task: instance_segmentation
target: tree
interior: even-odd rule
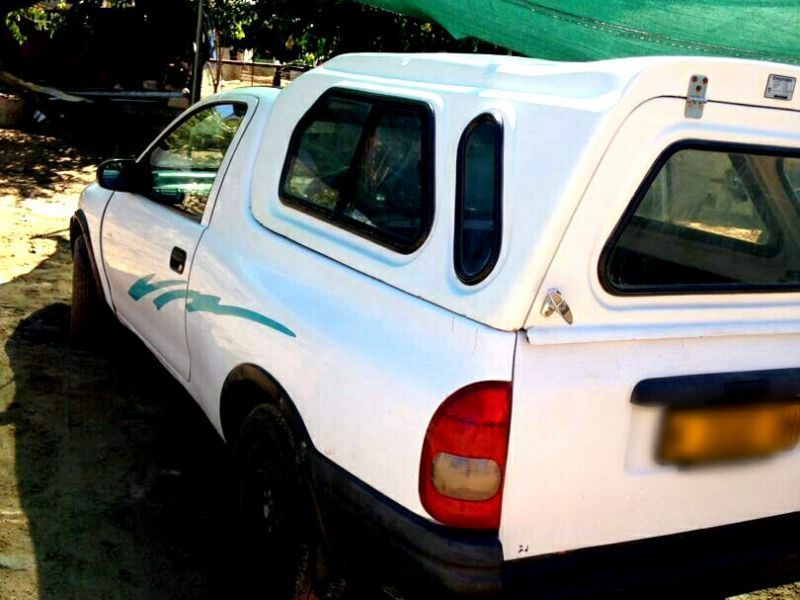
[[[60,0],[45,3],[39,0],[0,0],[0,15],[14,38],[21,44],[25,42],[26,38],[22,28],[22,23],[27,22],[37,30],[47,32],[52,36],[67,23],[67,17],[88,12],[94,10],[104,3],[103,0]],[[110,6],[123,6],[130,3],[130,0],[106,0],[106,4]]]
[[[35,63],[25,58],[31,54],[10,48],[0,52],[9,68],[22,76],[56,85],[136,88],[146,80],[166,81],[168,69],[184,73],[183,66],[192,62],[195,19],[197,0],[98,0],[50,0],[46,3],[29,0],[0,0],[0,12],[14,37],[21,43],[36,34],[35,44],[40,60]],[[473,40],[456,40],[438,25],[398,15],[361,4],[354,0],[205,0],[206,28],[214,48],[230,47],[253,50],[258,58],[273,57],[282,61],[315,65],[338,54],[356,51],[409,51],[504,52],[499,48]],[[219,85],[222,65],[218,60],[212,76],[215,88]],[[49,35],[53,43],[42,43]]]
[[[249,26],[257,17],[257,5],[255,0],[207,0],[205,11],[209,21],[207,29],[213,30],[213,46],[216,50],[217,57],[215,72],[212,72],[212,81],[215,94],[218,90],[222,71],[222,63],[220,49],[225,45],[229,45],[244,40],[246,36],[245,27]]]
[[[475,40],[456,40],[438,25],[409,18],[361,4],[354,0],[206,0],[206,13],[214,32],[216,47],[224,45],[252,48],[259,54],[268,54],[285,61],[300,61],[310,65],[339,53],[353,51],[432,51],[446,50],[466,52],[503,50]],[[21,25],[25,21],[36,28],[54,35],[70,23],[80,22],[91,31],[91,17],[101,5],[130,6],[131,0],[62,0],[45,3],[32,0],[0,0],[0,14],[19,42],[25,41]],[[196,5],[196,0],[138,0],[135,5],[155,18],[169,13],[167,5]]]
[[[29,21],[37,30],[54,32],[63,20],[62,11],[68,7],[63,3],[59,3],[55,10],[43,7],[29,0],[11,0],[3,5],[4,21],[14,39],[20,44],[25,41],[25,36],[20,26],[23,20]]]
[[[298,61],[312,65],[341,53],[357,51],[406,51],[505,52],[501,48],[473,40],[456,40],[437,24],[413,19],[360,4],[352,0],[255,0],[256,17],[243,27],[245,34],[243,43],[255,49],[259,53],[268,54],[284,61]]]

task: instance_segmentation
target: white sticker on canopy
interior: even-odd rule
[[[785,100],[789,101],[792,99],[796,83],[796,78],[781,75],[771,74],[768,79],[765,95],[766,98]]]

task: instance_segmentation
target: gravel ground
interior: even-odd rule
[[[100,156],[94,151],[50,137],[0,129],[0,599],[190,599],[231,598],[232,579],[230,521],[224,495],[226,452],[195,404],[131,335],[115,331],[104,348],[91,352],[74,351],[67,344],[71,270],[67,226],[81,188],[92,179]],[[792,585],[739,597],[758,600],[800,598],[800,585]]]

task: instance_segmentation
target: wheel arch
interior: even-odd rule
[[[71,217],[69,230],[70,238],[70,246],[73,247],[79,236],[83,236],[87,240],[87,244],[91,243],[88,224],[83,210],[79,208],[75,212]]]
[[[70,234],[70,255],[74,253],[75,244],[80,236],[84,239],[94,281],[101,296],[105,296],[92,243],[89,226],[83,210],[79,208],[73,215],[70,220],[69,232]]]
[[[253,409],[262,404],[271,404],[277,409],[299,440],[311,446],[311,440],[303,420],[296,406],[280,383],[264,369],[254,364],[245,363],[237,366],[228,374],[222,387],[219,412],[221,429],[226,443],[233,446],[238,438],[243,422]]]

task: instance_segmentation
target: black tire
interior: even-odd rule
[[[72,254],[73,262],[72,291],[72,299],[70,317],[70,338],[73,344],[80,347],[89,346],[97,339],[99,327],[106,311],[105,304],[100,292],[97,287],[88,253],[88,248],[82,235],[74,241]]]
[[[316,532],[308,489],[305,482],[296,438],[276,408],[270,405],[260,405],[253,410],[244,422],[234,455],[236,480],[235,485],[242,557],[241,561],[244,571],[239,579],[244,598],[260,598],[274,600],[310,600],[316,597],[313,587]]]

